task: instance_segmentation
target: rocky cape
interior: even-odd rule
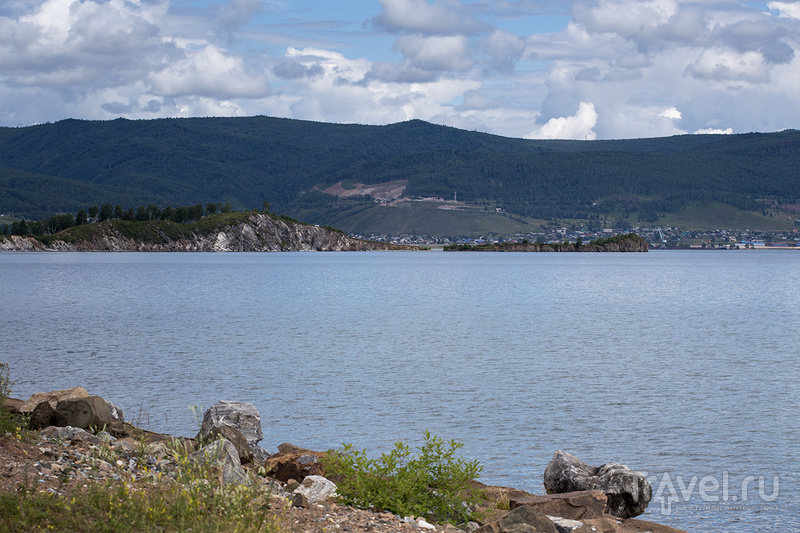
[[[602,242],[602,244],[580,244],[532,243],[510,243],[490,245],[453,245],[445,248],[445,251],[478,251],[501,252],[646,252],[650,249],[648,242],[643,238],[636,236],[609,242]]]
[[[193,224],[179,224],[167,221],[147,221],[141,222],[114,220],[73,227],[42,240],[31,237],[12,236],[0,237],[0,251],[65,251],[208,252],[321,251],[356,251],[419,250],[415,247],[355,239],[341,232],[323,227],[309,225],[262,213],[253,212],[217,215]]]

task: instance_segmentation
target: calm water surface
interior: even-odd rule
[[[649,473],[656,497],[643,518],[694,531],[800,531],[800,461],[798,457],[800,398],[800,251],[670,252],[640,254],[356,253],[168,254],[104,253],[0,253],[0,286],[4,295],[6,324],[1,351],[10,364],[15,396],[81,385],[123,407],[127,417],[158,431],[193,436],[199,427],[189,406],[207,407],[221,399],[252,401],[263,415],[264,447],[273,452],[282,441],[322,450],[347,441],[376,452],[388,451],[397,439],[419,444],[424,430],[465,443],[464,454],[485,464],[482,481],[542,493],[541,475],[555,450],[563,449],[594,465],[615,461]]]

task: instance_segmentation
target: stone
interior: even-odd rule
[[[113,447],[119,452],[126,454],[131,454],[135,453],[138,449],[138,443],[129,437],[125,437],[127,438],[118,439],[114,442]]]
[[[294,493],[292,496],[292,503],[295,507],[302,508],[307,508],[311,505],[306,495],[301,493]]]
[[[144,451],[146,456],[154,458],[157,460],[165,459],[170,453],[170,451],[167,447],[164,441],[160,441],[154,443],[147,446]]]
[[[315,504],[323,501],[334,495],[337,487],[335,483],[321,476],[315,475],[306,477],[300,485],[294,490],[294,494],[303,494],[307,499],[309,504]]]
[[[51,406],[49,402],[45,401],[38,404],[30,413],[29,425],[30,429],[35,430],[43,429],[56,424],[56,414],[55,409]]]
[[[23,404],[20,408],[20,412],[26,413],[34,410],[36,406],[45,401],[49,403],[54,410],[58,403],[63,400],[83,398],[90,396],[88,392],[83,386],[61,390],[42,393],[35,393],[27,400]]]
[[[241,464],[250,464],[253,460],[253,454],[242,432],[232,426],[224,424],[213,428],[208,434],[208,438],[215,440],[219,438],[223,438],[229,441],[236,449],[240,459]]]
[[[102,439],[88,432],[83,429],[69,426],[61,427],[51,426],[40,431],[41,435],[52,440],[61,440],[70,442],[79,441],[91,444],[98,444],[102,442]]]
[[[265,449],[258,444],[250,445],[250,450],[253,457],[251,462],[255,465],[259,466],[263,466],[271,454]]]
[[[564,518],[559,516],[555,516],[547,515],[547,516],[554,524],[559,533],[571,533],[576,530],[577,530],[585,525],[582,522],[575,520]]]
[[[123,410],[111,402],[107,401],[106,402],[108,405],[111,415],[112,419],[116,422],[124,423],[125,422],[124,418],[124,414]]]
[[[607,497],[601,490],[591,490],[589,491],[579,491],[557,494],[517,497],[509,499],[509,508],[514,509],[521,506],[531,506],[544,514],[558,516],[574,520],[580,520],[602,518],[607,506]]]
[[[285,483],[292,479],[301,481],[307,476],[317,475],[318,476],[324,476],[324,470],[320,462],[323,452],[315,452],[295,447],[289,447],[281,445],[286,452],[280,452],[270,457],[265,461],[264,465],[267,475],[271,476]]]
[[[663,525],[648,521],[636,519],[627,519],[622,522],[623,529],[627,533],[687,533],[687,531]]]
[[[475,533],[558,533],[556,526],[546,515],[529,506],[521,506],[510,511],[497,520],[488,524],[486,524],[475,530]]]
[[[548,494],[553,494],[589,490],[601,490],[607,497],[606,513],[624,519],[640,515],[645,511],[652,497],[652,488],[643,473],[634,471],[624,465],[616,463],[607,463],[597,467],[591,466],[569,453],[558,450],[545,470],[544,477],[544,485]]]
[[[56,419],[56,425],[62,427],[67,426],[78,427],[84,429],[91,427],[106,427],[114,422],[108,405],[104,399],[98,396],[89,396],[82,398],[62,400],[58,402],[55,409]]]
[[[18,414],[22,413],[21,408],[25,403],[23,400],[14,398],[6,397],[3,402],[3,406],[12,414]]]
[[[244,436],[249,445],[257,444],[263,437],[261,425],[261,417],[253,404],[239,401],[220,401],[212,406],[205,412],[199,436],[204,438],[208,436],[212,429],[221,425],[229,425],[239,430]]]
[[[220,439],[214,441],[208,445],[189,455],[189,459],[194,462],[208,466],[220,469],[223,483],[228,484],[243,484],[248,483],[249,479],[239,460],[238,453],[233,445],[228,441],[224,439]]]

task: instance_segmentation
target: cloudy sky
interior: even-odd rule
[[[70,118],[94,119],[265,115],[341,123],[386,124],[417,118],[431,122],[514,137],[597,139],[664,136],[682,133],[773,131],[800,126],[800,1],[565,0],[0,0],[0,125],[15,127]]]

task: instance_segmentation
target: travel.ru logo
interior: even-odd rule
[[[647,480],[653,488],[653,496],[651,501],[660,503],[662,515],[672,514],[674,504],[686,504],[685,508],[724,510],[762,510],[776,507],[768,504],[776,501],[780,492],[780,476],[772,475],[771,486],[763,476],[747,476],[739,480],[732,480],[728,472],[723,472],[721,477],[708,475],[701,477],[694,475],[688,478],[678,475],[673,477],[668,471],[659,476],[648,476]]]

